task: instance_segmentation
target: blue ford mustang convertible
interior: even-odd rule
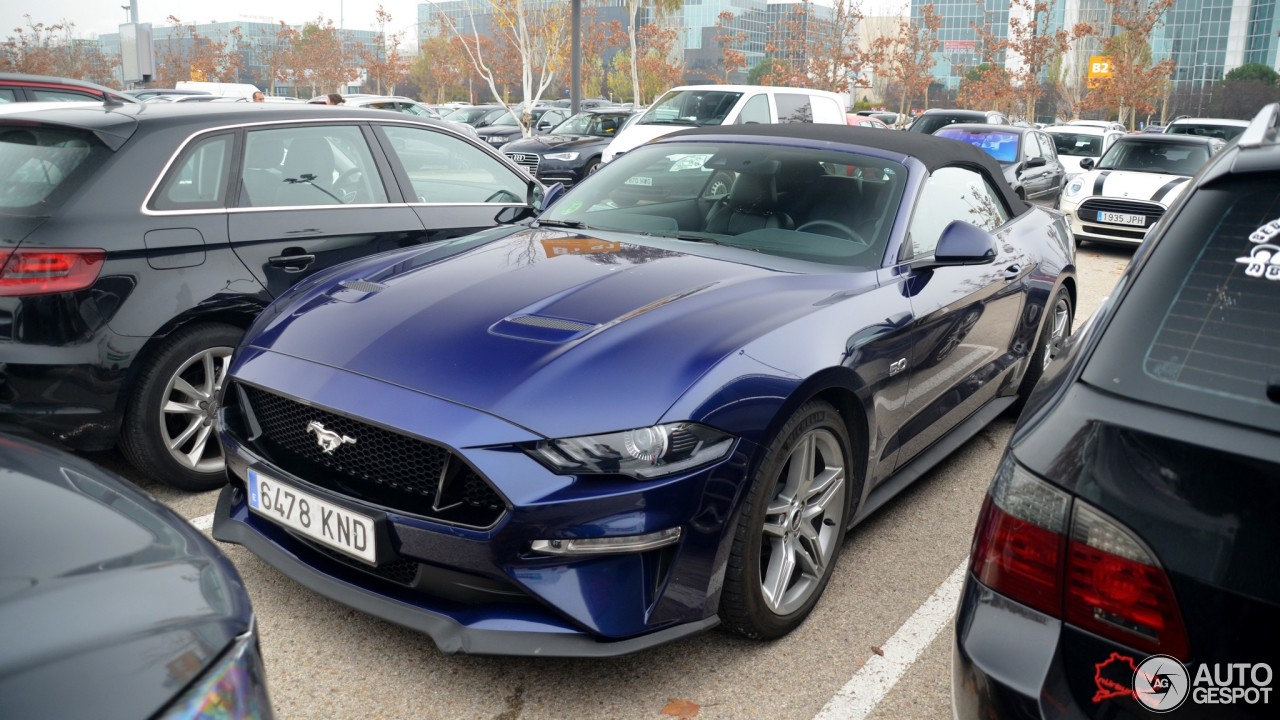
[[[237,351],[221,400],[219,427],[231,482],[219,498],[213,535],[247,548],[306,587],[348,605],[428,634],[446,652],[600,657],[634,652],[721,624],[753,639],[782,637],[808,616],[831,576],[847,530],[1027,394],[1070,330],[1076,293],[1073,241],[1061,215],[1021,203],[992,159],[976,148],[946,139],[845,127],[760,126],[702,128],[668,136],[623,155],[531,219],[452,241],[360,259],[299,283],[260,316]]]

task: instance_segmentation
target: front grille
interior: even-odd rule
[[[1164,215],[1166,209],[1157,203],[1110,198],[1091,198],[1084,201],[1078,209],[1077,214],[1082,221],[1098,222],[1098,212],[1108,212],[1141,215],[1146,217],[1146,227],[1150,227]]]
[[[507,157],[517,164],[524,168],[531,177],[536,177],[540,162],[541,156],[535,153],[522,153],[514,152],[512,153],[506,153]]]
[[[393,583],[407,587],[412,587],[415,583],[420,568],[420,564],[411,560],[400,558],[394,559],[378,567],[374,567],[348,557],[300,535],[290,532],[293,536],[306,544],[310,548],[331,560]]]
[[[250,407],[244,409],[246,418],[256,422],[261,431],[247,442],[277,466],[306,481],[339,494],[399,512],[482,529],[493,526],[505,511],[505,504],[493,488],[461,458],[442,446],[296,401],[241,383]],[[317,422],[326,430],[354,440],[325,454],[318,442],[318,433],[307,429]]]

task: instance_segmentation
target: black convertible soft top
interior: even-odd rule
[[[947,166],[967,166],[980,170],[1003,197],[1014,215],[1019,215],[1029,207],[1025,201],[1018,197],[1005,179],[1001,168],[991,156],[967,143],[923,134],[834,124],[791,123],[787,124],[759,124],[724,126],[709,126],[684,130],[658,139],[700,137],[698,136],[780,138],[825,142],[876,148],[915,158],[927,167],[930,173]]]

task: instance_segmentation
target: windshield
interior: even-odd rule
[[[1014,132],[981,130],[974,131],[955,128],[944,128],[933,134],[939,137],[943,137],[961,141],[977,147],[993,157],[1001,164],[1011,164],[1017,162],[1019,157],[1019,134]]]
[[[1102,136],[1091,134],[1060,132],[1049,132],[1059,155],[1089,157],[1099,157],[1102,153]]]
[[[1103,169],[1193,176],[1209,159],[1208,146],[1148,141],[1135,137],[1118,140],[1103,156],[1097,167]]]
[[[631,113],[604,113],[582,112],[569,118],[555,128],[552,134],[567,135],[587,135],[601,137],[613,137]]]
[[[587,229],[614,230],[738,248],[750,252],[842,266],[880,267],[907,178],[906,168],[897,162],[828,148],[798,148],[752,143],[680,142],[641,146],[609,163],[551,207],[540,222]]]
[[[0,209],[10,214],[47,215],[77,186],[91,176],[111,152],[93,134],[85,131],[53,127],[0,125]]]
[[[669,92],[657,101],[638,121],[643,124],[660,124],[694,126],[722,124],[743,93],[714,90],[682,90]]]

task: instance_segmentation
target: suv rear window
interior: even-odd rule
[[[1273,176],[1236,176],[1196,190],[1160,242],[1149,249],[1153,256],[1133,280],[1086,370],[1083,379],[1100,388],[1158,405],[1269,429],[1280,428],[1280,404],[1268,399],[1267,386],[1280,380],[1280,326],[1276,322],[1276,308],[1280,308],[1280,180]]]
[[[0,210],[8,214],[45,216],[55,210],[72,190],[92,174],[110,152],[92,133],[74,129],[30,125],[0,124]]]

